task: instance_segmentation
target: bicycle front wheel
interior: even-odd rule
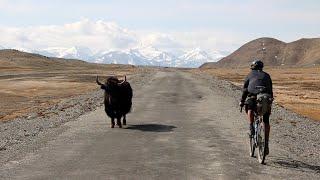
[[[255,149],[255,143],[253,135],[252,138],[249,134],[249,146],[250,150],[249,148],[250,157],[254,157]]]
[[[258,159],[259,163],[264,164],[265,159],[266,155],[265,150],[266,145],[265,136],[265,129],[263,123],[260,123],[258,129],[257,137],[258,151]]]

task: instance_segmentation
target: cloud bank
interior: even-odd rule
[[[40,26],[20,27],[21,28],[13,27],[0,27],[0,43],[7,47],[18,47],[30,49],[38,49],[52,47],[61,47],[84,46],[99,50],[100,49],[125,49],[130,47],[136,45],[138,40],[135,33],[119,26],[113,22],[107,22],[100,20],[94,22],[84,18],[83,20],[69,24],[59,25]]]
[[[218,32],[209,31],[171,32],[158,32],[150,31],[146,32],[137,30],[129,30],[121,26],[114,22],[110,22],[102,20],[92,21],[88,19],[83,19],[76,22],[59,25],[33,26],[23,27],[14,27],[0,26],[0,45],[10,48],[37,50],[55,47],[65,47],[82,46],[90,48],[92,51],[96,52],[104,50],[124,50],[141,46],[151,46],[171,52],[188,50],[196,47],[200,47],[207,50],[216,50],[220,48],[229,48],[237,39],[230,35]],[[224,36],[223,40],[218,39],[218,37]]]

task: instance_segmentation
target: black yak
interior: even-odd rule
[[[123,116],[123,125],[126,125],[126,114],[130,112],[132,104],[132,98],[133,94],[132,89],[129,82],[126,81],[126,76],[125,79],[121,81],[116,77],[108,77],[105,83],[106,84],[101,83],[98,78],[98,76],[97,75],[96,80],[97,84],[101,86],[101,89],[105,90],[104,100],[105,110],[106,114],[111,118],[111,128],[114,128],[115,124],[115,119],[117,119],[117,125],[121,128],[122,128],[121,119]]]

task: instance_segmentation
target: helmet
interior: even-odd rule
[[[254,60],[251,65],[251,69],[254,70],[262,70],[264,66],[263,62],[259,60]]]

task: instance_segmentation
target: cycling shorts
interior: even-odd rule
[[[256,97],[254,96],[250,96],[252,97],[248,97],[245,102],[245,111],[248,112],[246,111],[251,110],[256,111],[257,109],[257,104]],[[265,124],[269,124],[269,120],[271,112],[269,112],[265,114],[264,113],[263,120]]]

